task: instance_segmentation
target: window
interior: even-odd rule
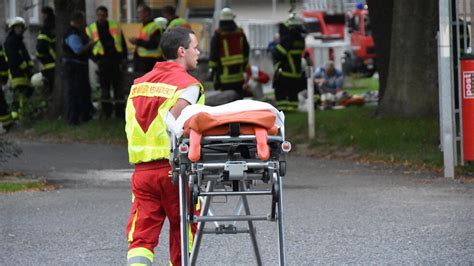
[[[14,0],[11,0],[7,1],[8,8],[8,12],[7,19],[11,18],[15,18],[13,17],[17,16],[16,9],[17,9],[16,6],[16,1]]]
[[[39,13],[40,15],[39,0],[29,0],[24,3],[27,14],[27,15],[29,18],[29,23],[32,24],[40,24]]]

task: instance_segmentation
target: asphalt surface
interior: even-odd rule
[[[474,265],[474,185],[441,178],[438,173],[412,172],[400,168],[359,164],[349,161],[327,160],[290,156],[288,164],[288,173],[284,180],[284,213],[287,265],[345,264],[443,264]],[[126,146],[75,144],[56,144],[26,141],[19,141],[24,153],[0,166],[0,170],[19,170],[47,178],[52,183],[59,185],[59,189],[45,192],[24,192],[12,194],[0,194],[0,265],[125,265],[127,247],[125,230],[130,204],[130,178],[132,169],[127,162]],[[248,235],[204,235],[197,265],[256,265]],[[257,222],[257,235],[264,265],[278,264],[277,236],[276,223]],[[167,225],[164,226],[155,255],[155,265],[168,265],[168,242]],[[263,197],[250,200],[252,212],[269,212],[269,199]],[[216,209],[231,210],[234,206],[227,207],[216,204]]]

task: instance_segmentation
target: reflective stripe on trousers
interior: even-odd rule
[[[134,266],[143,265],[149,265],[151,266],[153,263],[154,253],[149,250],[145,248],[135,248],[130,250],[129,250],[127,254],[127,265],[136,265]]]

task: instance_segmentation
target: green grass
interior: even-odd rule
[[[375,106],[366,106],[364,107],[353,107],[340,110],[335,110],[320,112],[316,112],[315,118],[316,132],[316,139],[310,142],[313,148],[321,150],[328,150],[351,148],[357,153],[384,160],[397,161],[408,161],[418,164],[425,164],[431,166],[442,166],[442,154],[438,148],[438,135],[439,129],[437,121],[430,119],[410,119],[378,118],[374,116]],[[307,137],[307,117],[305,113],[291,113],[286,116],[287,132],[287,139],[295,138],[296,142],[304,142]]]
[[[379,82],[378,78],[362,78],[355,76],[350,76],[345,78],[345,81],[344,88],[349,94],[354,95],[359,95],[364,93],[368,91],[377,91],[379,87],[378,81]]]
[[[35,190],[42,189],[46,186],[45,182],[41,181],[33,181],[29,182],[0,182],[0,193],[10,193],[27,190]]]
[[[126,138],[124,128],[126,123],[121,119],[101,119],[97,120],[93,120],[78,126],[74,126],[68,125],[64,120],[44,121],[39,121],[32,126],[30,130],[26,131],[26,135],[30,135],[55,139],[59,141],[73,141],[93,143],[126,143]]]

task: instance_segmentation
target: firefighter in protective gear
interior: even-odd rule
[[[113,20],[108,20],[108,9],[104,6],[99,6],[96,10],[97,21],[89,25],[86,29],[87,34],[95,43],[92,49],[92,57],[97,64],[98,68],[97,75],[100,83],[101,99],[101,116],[105,118],[110,118],[114,110],[116,118],[123,118],[125,105],[124,102],[123,83],[122,81],[123,73],[127,63],[127,47],[122,33],[118,23]],[[111,99],[111,88],[113,91],[113,102]]]
[[[2,87],[7,83],[8,79],[8,69],[7,64],[5,60],[4,50],[2,45],[0,45],[0,127],[3,127],[3,129],[8,129],[14,121],[14,119],[11,114],[7,103],[5,97],[4,92]]]
[[[44,88],[43,86],[44,97],[47,99],[51,97],[55,79],[56,53],[56,37],[54,32],[55,26],[55,15],[53,10],[50,6],[46,6],[41,9],[41,13],[43,21],[43,25],[37,38],[36,51],[36,57],[40,62],[42,66],[42,73],[46,81]]]
[[[150,71],[154,66],[157,61],[163,61],[165,60],[162,55],[162,52],[159,46],[161,37],[163,30],[151,17],[151,11],[150,7],[142,4],[137,7],[137,12],[139,20],[142,22],[142,27],[139,34],[137,38],[133,37],[128,40],[136,46],[134,57],[134,68],[135,72],[144,73]]]
[[[296,110],[298,105],[298,93],[306,88],[306,81],[305,70],[302,66],[302,54],[305,48],[305,40],[304,40],[302,24],[301,20],[293,13],[284,24],[289,31],[281,37],[280,41],[272,51],[272,56],[275,63],[273,85],[275,92],[275,96],[279,109],[289,111]]]
[[[168,20],[167,27],[167,28],[180,27],[184,27],[190,29],[191,29],[191,25],[183,18],[180,18],[180,17],[176,15],[176,9],[172,6],[168,5],[163,8],[163,16]]]
[[[163,35],[161,46],[168,61],[156,63],[152,70],[136,80],[131,88],[126,107],[126,124],[125,129],[128,141],[128,151],[130,163],[135,165],[135,170],[132,177],[132,204],[126,232],[129,245],[127,257],[128,265],[152,265],[154,258],[154,249],[157,245],[160,233],[164,220],[168,218],[170,226],[170,265],[181,265],[179,193],[178,186],[173,184],[169,174],[171,167],[169,161],[171,144],[168,128],[171,128],[183,109],[190,104],[204,104],[204,96],[202,84],[186,72],[196,69],[199,52],[196,36],[191,30],[181,27],[177,27],[166,31]],[[195,232],[196,228],[195,223],[190,231]],[[190,234],[190,244],[194,241]]]
[[[12,106],[12,115],[21,117],[24,112],[24,108],[27,99],[32,95],[33,91],[30,83],[30,79],[32,72],[33,64],[23,41],[23,34],[26,28],[24,19],[20,17],[16,17],[8,21],[8,34],[4,46],[6,59],[8,67],[8,77],[14,94]]]
[[[249,50],[249,45],[246,37],[242,29],[238,27],[234,21],[235,16],[230,8],[225,8],[221,9],[219,27],[215,32],[211,40],[209,66],[212,72],[214,83],[214,88],[217,90],[235,90],[242,98],[242,94],[244,82],[244,73],[248,64]]]

